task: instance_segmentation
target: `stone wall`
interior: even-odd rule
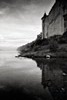
[[[67,30],[67,27],[65,28],[65,26],[64,25],[66,25],[67,26],[67,19],[65,19],[65,21],[64,21],[64,15],[66,15],[67,14],[67,9],[66,8],[67,8],[67,5],[64,6],[63,3],[60,3],[59,1],[55,2],[55,3],[49,13],[48,16],[45,17],[43,16],[43,18],[42,18],[42,33],[43,33],[42,38],[45,38],[53,35],[62,35]],[[63,7],[65,8],[63,9]],[[67,15],[66,18],[67,18]],[[66,8],[65,7],[66,7]]]
[[[51,22],[53,23],[50,23],[48,27],[49,27],[48,30],[48,36],[51,36],[57,34],[58,35],[59,34],[63,34],[62,29],[61,21],[62,19],[60,13],[54,21]]]
[[[63,34],[63,32],[64,28],[62,31],[62,26],[63,28],[62,23],[63,18],[62,15],[62,8],[59,2],[58,3],[54,3],[56,4],[52,7],[52,9],[49,14],[49,21],[48,32],[48,36],[51,36],[57,34],[58,35],[59,34]]]

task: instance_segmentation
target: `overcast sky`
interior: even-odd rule
[[[55,0],[0,0],[0,46],[19,46],[29,42],[35,39],[36,39],[37,33],[38,35],[41,31],[41,17],[43,16],[44,12],[47,12],[47,15],[49,11],[53,4],[54,4]]]

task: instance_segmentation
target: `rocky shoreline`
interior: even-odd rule
[[[42,59],[42,57],[47,58],[67,58],[67,32],[65,33],[61,36],[62,35],[55,35],[49,38],[41,40],[36,39],[36,40],[32,42],[20,47],[17,49],[19,53],[18,57],[22,57],[35,58],[36,57],[37,58],[41,57]]]
[[[60,54],[62,53],[46,53],[44,54],[43,52],[42,56],[39,52],[39,54],[35,54],[34,52],[32,53],[27,53],[20,55],[16,56],[18,57],[22,57],[33,58],[67,58],[67,55],[64,51],[62,55]],[[64,55],[63,56],[63,54],[64,54]]]

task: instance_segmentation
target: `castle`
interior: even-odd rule
[[[42,20],[42,39],[55,35],[62,35],[63,33],[67,31],[67,1],[63,0],[56,0],[53,6],[48,15],[45,13],[43,17],[41,18]]]

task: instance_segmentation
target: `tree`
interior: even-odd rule
[[[51,40],[49,44],[49,48],[51,52],[56,52],[58,49],[58,44],[56,40]]]

